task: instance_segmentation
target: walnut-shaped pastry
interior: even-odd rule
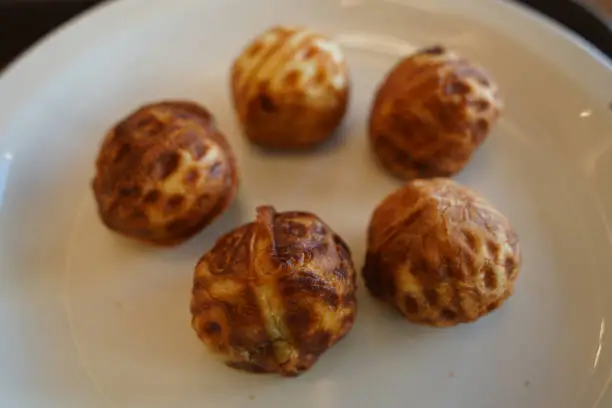
[[[521,261],[518,238],[508,220],[488,202],[473,191],[449,179],[422,179],[414,181],[387,197],[373,213],[368,233],[368,250],[363,274],[367,287],[374,296],[394,306],[410,321],[433,326],[448,326],[474,321],[499,307],[513,292]]]
[[[345,336],[353,326],[356,309],[356,276],[348,247],[325,223],[313,214],[302,212],[276,213],[273,207],[259,207],[255,222],[244,225],[222,236],[211,250],[203,256],[196,267],[191,305],[192,325],[201,340],[230,367],[253,372],[278,373],[284,376],[294,376],[310,368],[325,351]]]
[[[122,120],[109,131],[101,146],[97,159],[93,188],[101,219],[108,228],[125,236],[147,243],[164,246],[179,244],[194,235],[211,222],[225,210],[235,196],[238,182],[234,155],[225,138],[216,127],[212,116],[206,109],[194,103],[183,101],[165,101],[144,106]]]
[[[400,61],[388,75],[377,91],[370,117],[369,133],[372,150],[384,168],[397,177],[408,180],[415,178],[448,177],[462,170],[470,160],[474,152],[484,141],[503,108],[503,103],[499,95],[497,86],[487,72],[463,58],[439,46],[419,52]]]
[[[305,29],[276,26],[267,30],[255,39],[234,62],[231,74],[231,85],[234,105],[245,135],[254,144],[273,149],[302,149],[312,147],[328,139],[341,122],[347,107],[349,91],[349,77],[346,62],[339,46],[323,35]]]

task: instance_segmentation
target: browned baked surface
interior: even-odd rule
[[[518,238],[508,220],[488,202],[471,190],[449,179],[415,180],[387,197],[374,211],[368,231],[368,252],[363,274],[367,286],[372,294],[394,306],[411,321],[434,326],[450,326],[475,320],[499,307],[513,292],[521,261]]]
[[[471,158],[474,151],[482,144],[499,115],[503,105],[495,82],[484,70],[465,59],[441,47],[433,47],[419,52],[400,61],[387,76],[377,91],[370,117],[370,142],[374,153],[382,165],[395,176],[408,180],[415,178],[450,176],[462,170]]]
[[[198,232],[223,212],[234,198],[238,183],[236,164],[233,152],[223,135],[216,129],[213,118],[206,109],[192,102],[180,101],[165,101],[144,106],[123,119],[109,131],[101,146],[96,163],[96,174],[92,184],[100,216],[107,227],[125,236],[155,245],[174,245],[182,242]]]
[[[287,376],[296,375],[310,368],[322,353],[345,336],[353,325],[356,309],[356,277],[349,250],[344,242],[326,224],[313,214],[301,212],[276,213],[272,207],[259,207],[256,221],[239,227],[220,238],[212,250],[203,256],[196,267],[191,305],[192,325],[201,340],[229,366],[253,372],[275,372]]]
[[[264,147],[276,149],[302,149],[312,147],[326,140],[339,125],[346,111],[349,94],[349,81],[347,65],[339,46],[323,35],[301,28],[275,26],[265,31],[247,46],[233,64],[231,75],[231,87],[234,105],[245,135],[251,142]]]

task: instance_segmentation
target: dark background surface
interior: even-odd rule
[[[2,68],[40,38],[65,21],[94,5],[103,2],[100,0],[47,0],[43,2],[16,2],[0,3],[0,70]],[[612,32],[607,24],[591,11],[573,0],[515,0],[526,4],[553,18],[577,33],[593,44],[606,54],[612,59]]]

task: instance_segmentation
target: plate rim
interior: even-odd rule
[[[37,40],[0,71],[0,85],[13,75],[23,65],[38,54],[41,48],[48,48],[64,37],[77,34],[79,30],[88,30],[84,23],[96,18],[103,18],[108,13],[118,13],[120,7],[129,3],[135,3],[143,0],[106,0],[101,3],[95,4],[63,22]],[[612,72],[612,58],[608,56],[593,44],[571,29],[553,18],[524,3],[512,0],[497,0],[497,6],[509,8],[536,22],[547,29],[561,36],[574,46],[578,48],[594,59]],[[387,2],[387,0],[366,0],[370,2]],[[147,0],[151,2],[157,0]]]

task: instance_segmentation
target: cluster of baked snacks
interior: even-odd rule
[[[475,192],[447,178],[461,170],[484,140],[503,107],[496,85],[483,69],[440,47],[426,49],[402,60],[391,70],[378,89],[370,116],[370,140],[373,153],[388,172],[407,181],[406,185],[383,200],[373,213],[368,232],[368,250],[362,277],[372,295],[390,304],[412,322],[443,327],[473,321],[497,308],[512,294],[521,259],[517,236],[507,219]],[[204,254],[196,266],[191,301],[192,325],[202,341],[230,367],[256,372],[274,372],[290,377],[310,368],[321,354],[344,337],[351,329],[355,320],[357,277],[348,245],[323,220],[308,212],[276,212],[272,206],[258,207],[256,219],[221,236],[212,249]],[[177,245],[195,235],[225,211],[236,195],[238,184],[236,160],[230,146],[208,110],[190,101],[163,101],[139,108],[111,129],[100,147],[93,187],[101,219],[108,228],[130,238],[156,245]],[[271,149],[302,149],[314,147],[329,138],[345,116],[349,97],[350,81],[347,66],[339,45],[321,34],[301,28],[272,27],[247,46],[231,67],[231,88],[235,110],[245,136],[254,144]]]

